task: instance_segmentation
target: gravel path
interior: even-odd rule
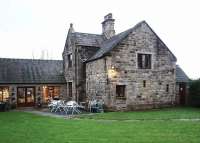
[[[67,116],[65,115],[57,114],[49,112],[50,111],[46,108],[38,110],[34,108],[19,108],[13,111],[25,112],[30,113],[31,113],[43,116],[46,116],[60,118],[64,118]]]

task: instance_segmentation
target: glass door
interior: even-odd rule
[[[35,104],[35,88],[33,87],[18,87],[17,90],[17,105],[20,107],[27,107],[34,106]]]
[[[17,91],[17,102],[18,106],[24,106],[25,104],[25,88],[18,88]]]
[[[26,102],[27,104],[32,103],[34,103],[34,88],[26,88]]]

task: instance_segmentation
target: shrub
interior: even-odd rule
[[[196,80],[192,80],[190,83],[189,94],[190,92],[190,103],[192,106],[196,106],[200,107],[200,79]]]

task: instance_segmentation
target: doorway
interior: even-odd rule
[[[72,97],[72,82],[68,82],[68,95],[71,99]]]
[[[180,105],[183,105],[181,106],[186,105],[186,83],[180,83],[179,86],[179,101]]]
[[[18,87],[17,90],[17,106],[20,107],[31,107],[35,105],[35,87]]]

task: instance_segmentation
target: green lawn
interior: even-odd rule
[[[85,115],[83,115],[79,118],[85,119],[83,118],[90,119],[95,119],[114,120],[162,120],[181,119],[200,119],[200,108],[190,108],[187,107],[183,108],[171,108],[157,109],[144,111],[126,112],[112,112],[101,114]]]
[[[77,142],[88,143],[101,143],[99,142],[108,143],[159,143],[200,143],[200,121],[191,120],[194,119],[200,119],[200,109],[190,108],[174,108],[172,109],[165,109],[152,111],[138,112],[116,112],[92,115],[82,115],[80,119],[76,119],[68,120],[59,118],[45,117],[29,113],[17,112],[4,112],[0,113],[0,143],[73,143]],[[191,119],[186,121],[178,120],[173,119]]]

